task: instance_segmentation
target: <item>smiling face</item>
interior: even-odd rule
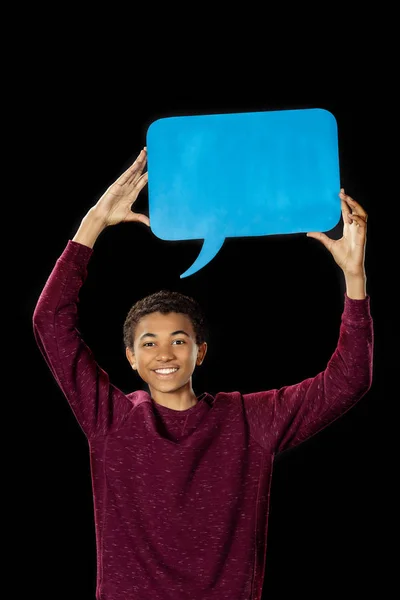
[[[148,385],[153,398],[160,394],[186,394],[192,391],[192,383],[191,378],[196,365],[202,364],[208,346],[205,342],[199,345],[196,344],[196,337],[192,323],[189,317],[185,314],[172,312],[165,314],[154,312],[141,318],[136,326],[133,349],[126,347],[126,355],[131,365]]]

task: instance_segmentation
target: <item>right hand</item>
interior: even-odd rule
[[[140,191],[144,188],[148,180],[148,172],[142,173],[147,160],[147,148],[144,148],[140,153],[133,164],[108,188],[98,201],[94,207],[96,214],[99,215],[106,226],[113,225],[123,222],[141,222],[150,227],[150,222],[149,217],[143,214],[133,212],[131,208],[138,196]]]

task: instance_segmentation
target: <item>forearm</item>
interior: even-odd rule
[[[367,296],[366,287],[366,277],[365,272],[358,275],[345,275],[346,291],[347,296],[352,299],[363,299]]]
[[[106,228],[106,225],[103,218],[100,216],[95,207],[92,207],[83,219],[75,235],[71,240],[92,248],[101,232]]]

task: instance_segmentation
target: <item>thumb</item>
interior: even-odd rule
[[[149,217],[143,214],[137,213],[130,211],[126,217],[124,222],[140,222],[150,227],[150,222]]]
[[[307,232],[305,236],[319,240],[324,246],[328,248],[328,243],[331,241],[329,237],[325,234],[321,232]]]

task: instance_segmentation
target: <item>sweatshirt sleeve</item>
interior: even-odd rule
[[[40,295],[33,313],[33,331],[36,342],[49,368],[71,407],[75,416],[87,438],[104,435],[121,425],[132,408],[132,404],[122,391],[110,384],[108,375],[96,362],[91,351],[82,339],[78,326],[78,314],[79,292],[87,276],[87,265],[93,252],[91,248],[70,240],[56,263]]]
[[[272,453],[280,452],[300,444],[324,428],[346,412],[364,396],[372,385],[373,361],[373,345],[374,339],[373,322],[370,311],[370,298],[367,294],[365,299],[350,299],[345,292],[344,308],[342,313],[338,344],[324,371],[299,383],[266,392],[251,393],[243,396],[244,408],[252,436],[265,448]]]

